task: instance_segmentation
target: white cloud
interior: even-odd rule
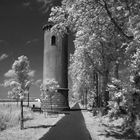
[[[16,75],[16,73],[12,70],[10,70],[3,75],[6,77],[15,77]]]
[[[34,77],[35,74],[35,70],[31,70],[28,74],[30,77]]]
[[[46,3],[50,3],[50,0],[36,0],[39,2],[44,2],[46,5]]]
[[[48,8],[53,6],[51,5],[57,0],[35,0],[31,1],[27,0],[29,1],[23,2],[23,7],[27,7],[31,9],[33,9],[34,5],[34,4],[38,4],[38,9],[42,11],[44,13],[45,13],[50,9]]]
[[[29,7],[30,6],[30,2],[24,2],[23,5],[25,7]]]
[[[33,38],[35,39],[29,40],[25,43],[25,46],[31,45],[38,42],[40,40],[37,38]]]
[[[8,55],[5,53],[3,53],[0,57],[0,61],[4,60],[4,59],[8,58]]]

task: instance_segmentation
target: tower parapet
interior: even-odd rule
[[[44,25],[42,29],[45,31],[46,30],[50,30],[52,28],[53,24],[54,23],[48,23]]]

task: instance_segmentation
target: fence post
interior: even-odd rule
[[[23,100],[21,100],[21,112],[20,125],[21,131],[24,127],[24,123],[23,125],[24,122],[23,113]]]

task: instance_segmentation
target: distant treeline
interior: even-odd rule
[[[17,102],[17,100],[13,99],[0,99],[0,102]],[[35,98],[31,99],[30,98],[29,102],[37,102],[35,99]],[[26,100],[25,98],[24,102],[28,102],[27,98]]]

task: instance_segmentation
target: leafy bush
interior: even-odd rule
[[[87,102],[88,108],[91,108],[92,110],[93,106],[96,107],[97,105],[96,100],[96,96],[95,92],[92,91],[91,90],[87,96],[87,98],[88,104]]]
[[[108,105],[110,109],[108,113],[109,116],[112,120],[112,118],[117,119],[120,117],[122,117],[124,119],[123,128],[127,133],[129,131],[136,135],[140,135],[140,125],[137,124],[140,124],[139,117],[139,111],[137,107],[138,100],[136,99],[140,99],[140,90],[131,86],[132,85],[126,86],[118,80],[117,82],[112,81],[112,86],[111,84],[109,88],[111,96],[111,100],[109,101],[109,105]]]
[[[121,81],[114,78],[112,78],[112,84],[108,85],[109,88],[107,89],[109,90],[111,99],[110,100],[108,103],[108,106],[110,110],[109,110],[108,114],[110,118],[114,118],[116,119],[122,114],[126,114],[127,107],[126,105],[127,101],[126,96],[127,92],[127,88],[126,90],[122,85]]]
[[[58,82],[53,79],[46,79],[46,80],[43,84],[42,83],[40,87],[41,93],[41,100],[45,100],[45,99],[49,98],[50,95],[52,97],[55,92],[57,92],[57,89],[61,86],[59,86]]]

